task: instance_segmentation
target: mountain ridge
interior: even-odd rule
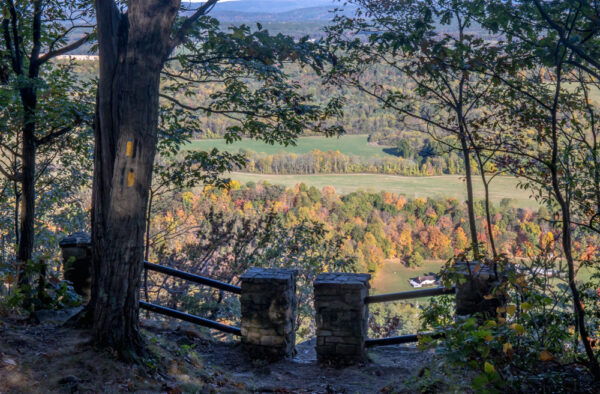
[[[273,22],[286,22],[309,21],[328,21],[333,18],[332,7],[316,6],[318,7],[307,7],[281,12],[253,12],[233,11],[213,10],[210,15],[224,22],[264,22],[268,21]]]
[[[278,13],[296,10],[297,9],[319,7],[328,7],[333,8],[341,6],[341,2],[337,0],[233,0],[235,1],[218,2],[212,11],[229,11],[240,12],[263,13],[268,9],[268,13]],[[203,2],[194,2],[190,4],[191,8],[195,8]]]

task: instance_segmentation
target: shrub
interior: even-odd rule
[[[423,335],[418,344],[423,348],[435,348],[444,366],[470,370],[474,374],[470,384],[475,391],[482,392],[587,392],[592,390],[589,384],[591,378],[584,365],[579,363],[581,346],[577,346],[573,326],[572,303],[562,278],[544,276],[542,270],[553,269],[559,272],[564,272],[561,261],[552,255],[541,253],[528,264],[522,263],[518,270],[504,255],[488,263],[497,265],[505,280],[485,298],[508,299],[507,305],[498,307],[496,316],[488,317],[477,315],[465,317],[455,316],[449,296],[432,300],[422,313],[422,331],[433,331],[437,335]],[[449,261],[442,272],[443,281],[448,284],[456,280],[454,268],[456,261],[464,260],[465,256],[461,255]]]

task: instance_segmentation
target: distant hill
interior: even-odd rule
[[[210,15],[218,19],[222,22],[229,23],[268,22],[287,22],[310,21],[321,21],[326,22],[332,19],[332,15],[331,11],[334,7],[309,7],[274,13],[256,12],[227,11],[223,10],[214,10]]]
[[[321,21],[326,22],[332,19],[332,15],[331,11],[336,8],[343,8],[343,4],[336,0],[235,0],[219,2],[209,14],[225,23],[281,22]],[[184,6],[188,5],[192,10],[202,3],[192,3],[189,5],[184,2]],[[346,7],[353,10],[356,7]]]
[[[333,8],[342,4],[336,0],[229,0],[227,1],[221,1],[215,6],[214,11],[225,12],[229,11],[251,13],[262,13],[266,12],[271,13],[280,13],[303,8],[324,7]],[[190,2],[183,1],[184,6],[185,4]],[[196,2],[199,4],[202,2]]]

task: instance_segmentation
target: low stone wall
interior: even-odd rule
[[[317,355],[319,362],[337,365],[348,365],[366,361],[365,341],[367,337],[368,322],[369,312],[364,300],[368,293],[370,287],[369,282],[371,276],[367,274],[326,273],[318,276],[314,284],[314,297],[317,332]]]
[[[250,358],[260,359],[275,360],[294,355],[295,349],[295,320],[297,304],[296,289],[296,274],[294,270],[284,269],[273,269],[251,268],[241,276],[241,286],[242,290],[241,301],[242,317],[241,321],[242,343]]]

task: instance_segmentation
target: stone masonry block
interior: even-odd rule
[[[368,294],[370,274],[326,273],[318,276],[314,283],[315,306],[317,333],[317,355],[320,362],[338,365],[346,365],[366,361],[366,353],[364,343],[367,338],[368,307],[363,301]]]
[[[297,304],[296,291],[296,271],[286,269],[274,269],[252,268],[241,276],[242,300],[242,341],[244,348],[250,357],[256,359],[265,359],[273,361],[295,354],[295,322]]]

